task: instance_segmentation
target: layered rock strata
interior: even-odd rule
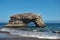
[[[27,27],[28,23],[33,22],[35,23],[36,27],[45,27],[45,25],[43,21],[41,16],[35,14],[29,13],[24,13],[22,14],[16,14],[10,17],[9,23],[5,26],[8,27]]]

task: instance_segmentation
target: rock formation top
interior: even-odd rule
[[[41,16],[35,14],[29,13],[24,13],[22,14],[16,14],[10,17],[9,23],[5,26],[8,27],[27,27],[28,23],[33,22],[35,23],[36,27],[45,27],[45,25],[43,21]]]

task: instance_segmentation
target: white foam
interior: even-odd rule
[[[7,31],[11,33],[11,35],[17,35],[27,37],[31,37],[42,38],[47,39],[45,38],[50,39],[60,39],[60,34],[56,34],[49,32],[42,32],[30,31],[26,31],[18,30],[7,28],[4,28],[0,29],[0,31]]]

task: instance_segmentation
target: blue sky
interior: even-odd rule
[[[22,13],[31,12],[35,14],[39,14],[37,15],[41,14],[44,21],[60,21],[60,0],[0,0],[0,22],[3,22],[8,21],[10,16],[16,14]]]

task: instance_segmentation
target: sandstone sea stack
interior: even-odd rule
[[[10,17],[9,23],[5,26],[9,28],[13,28],[18,27],[16,28],[21,27],[27,27],[28,23],[33,22],[35,23],[36,27],[45,27],[45,25],[43,21],[41,16],[35,14],[29,13],[25,13],[21,14],[16,14]]]

